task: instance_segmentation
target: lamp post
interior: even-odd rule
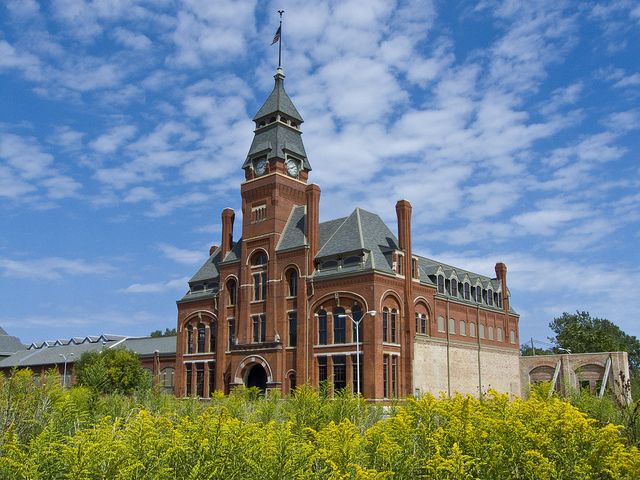
[[[59,354],[59,356],[63,358],[64,362],[63,377],[63,388],[66,388],[67,365],[68,359],[66,358],[68,357],[63,354]],[[69,355],[69,359],[75,355],[72,351]]]
[[[365,312],[359,320],[355,320],[351,315],[345,314],[340,314],[336,316],[339,318],[349,318],[355,326],[356,334],[356,352],[357,386],[357,394],[360,395],[360,358],[359,341],[360,343],[359,334],[359,326],[363,319],[365,315],[371,315],[373,318],[376,314],[376,310],[371,310],[366,312]]]

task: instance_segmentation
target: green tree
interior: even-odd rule
[[[115,393],[130,394],[136,391],[150,388],[151,384],[150,376],[142,369],[138,356],[132,351],[122,348],[85,352],[75,364],[77,383],[88,387],[100,393]]]
[[[165,328],[164,332],[161,331],[163,330],[155,330],[150,333],[150,337],[161,337],[172,336],[176,336],[177,334],[176,328]]]
[[[564,312],[560,317],[555,318],[548,326],[556,335],[552,340],[557,347],[569,350],[573,353],[617,351],[628,351],[630,365],[636,372],[640,365],[640,341],[634,336],[628,335],[612,322],[606,319],[592,318],[588,312],[582,311],[576,311],[575,315]]]

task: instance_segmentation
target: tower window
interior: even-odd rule
[[[391,312],[390,322],[391,324],[391,342],[393,343],[397,343],[397,323],[398,313],[396,309],[392,309]]]
[[[333,343],[346,343],[346,318],[342,316],[345,312],[344,308],[338,307],[333,310]]]
[[[228,347],[230,351],[232,347],[235,343],[235,319],[231,318],[232,319],[228,319]]]
[[[297,345],[297,311],[289,311],[288,314],[288,346],[293,347]]]
[[[237,295],[237,284],[235,279],[231,278],[227,283],[227,287],[228,297],[229,306],[233,306],[236,305]]]
[[[253,343],[260,343],[265,342],[266,338],[266,314],[261,314],[252,316],[253,341]]]
[[[327,312],[324,310],[320,310],[317,317],[318,319],[318,345],[327,345]]]
[[[193,326],[188,324],[187,329],[187,341],[186,350],[188,354],[194,353],[193,352]]]
[[[265,271],[253,273],[253,282],[254,286],[253,291],[253,301],[262,301],[266,300],[267,296],[267,275]]]
[[[388,338],[389,310],[387,307],[384,307],[383,310],[382,320],[383,324],[382,326],[383,328],[383,342],[388,342]]]
[[[297,294],[297,284],[298,278],[297,273],[295,269],[290,269],[287,275],[288,289],[288,297],[295,297]]]
[[[268,261],[267,255],[266,254],[263,250],[259,250],[253,254],[251,261],[251,266],[254,267],[266,266]]]
[[[200,322],[197,329],[198,333],[197,348],[197,352],[200,353],[204,353],[205,351],[205,325],[201,323]]]

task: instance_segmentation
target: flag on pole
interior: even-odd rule
[[[281,25],[277,30],[273,38],[271,45],[275,44],[275,43],[279,42],[281,35]]]

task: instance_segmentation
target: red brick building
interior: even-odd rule
[[[396,204],[398,231],[396,236],[376,214],[357,208],[347,217],[319,223],[320,187],[307,182],[311,168],[301,139],[302,118],[283,88],[284,73],[277,69],[274,89],[254,118],[256,126],[253,143],[242,166],[246,180],[241,184],[242,222],[240,235],[234,235],[234,211],[223,209],[221,245],[211,248],[208,260],[189,281],[190,290],[178,303],[175,393],[207,397],[214,389],[227,392],[237,384],[290,391],[296,384],[327,382],[331,388],[357,388],[356,351],[360,350],[361,390],[366,398],[379,399],[409,395],[418,391],[479,393],[491,387],[516,394],[520,393],[518,316],[510,307],[506,265],[495,264],[495,278],[483,276],[417,255],[412,249],[410,202],[400,199]],[[361,322],[358,336],[352,319]]]

